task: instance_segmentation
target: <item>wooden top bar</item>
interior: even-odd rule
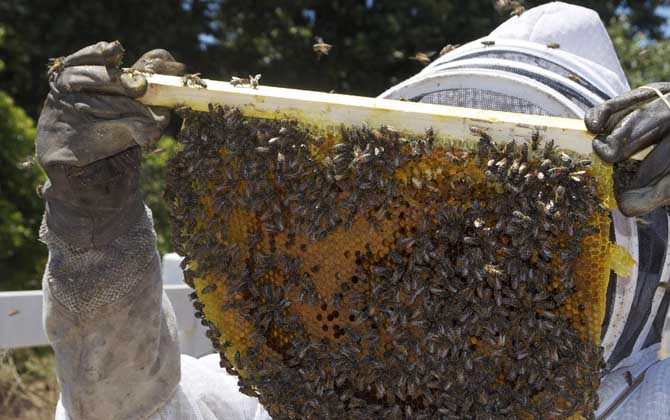
[[[245,116],[263,118],[296,118],[305,123],[325,128],[346,125],[368,125],[374,128],[383,124],[392,126],[399,131],[423,134],[427,128],[433,127],[438,138],[470,140],[476,142],[479,137],[470,131],[470,127],[484,128],[495,142],[506,142],[512,139],[519,141],[528,141],[533,131],[538,130],[542,140],[553,140],[559,148],[573,151],[580,154],[592,154],[591,141],[593,137],[586,129],[582,120],[474,109],[392,100],[265,86],[261,85],[257,88],[234,86],[226,82],[205,79],[206,88],[184,86],[180,77],[160,75],[146,76],[149,83],[147,93],[138,100],[148,105],[172,107],[187,106],[197,111],[207,111],[210,103],[237,107]]]

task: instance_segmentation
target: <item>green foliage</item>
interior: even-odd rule
[[[608,30],[630,85],[633,88],[649,83],[661,81],[670,81],[670,45],[670,39],[650,39],[644,32],[636,30],[625,15],[612,20],[608,26]]]
[[[23,110],[15,105],[11,97],[0,90],[0,178],[1,182],[0,191],[0,273],[3,273],[3,280],[0,284],[0,289],[21,286],[39,287],[42,267],[46,253],[44,247],[37,240],[37,234],[41,218],[42,204],[36,193],[36,188],[44,179],[44,175],[32,159],[34,144],[35,128],[33,120],[29,118]]]
[[[0,44],[0,57],[6,57],[6,69],[0,76],[0,89],[7,92],[35,119],[48,90],[46,79],[46,65],[49,58],[65,55],[96,42],[120,40],[126,50],[126,65],[130,66],[142,53],[155,48],[164,48],[176,54],[181,61],[198,68],[207,57],[199,47],[198,35],[206,30],[209,22],[206,13],[209,1],[193,0],[188,2],[192,7],[184,7],[185,1],[148,1],[126,0],[104,1],[97,0],[85,1],[42,0],[38,1],[13,0],[1,0],[0,5],[0,26],[4,25],[6,29],[5,41]]]
[[[169,226],[167,210],[163,198],[163,193],[165,190],[166,168],[168,160],[175,155],[180,146],[172,137],[164,136],[158,141],[154,150],[144,154],[142,166],[142,181],[141,185],[145,203],[151,208],[158,237],[158,248],[161,255],[172,250],[171,243],[171,230]]]
[[[7,93],[0,89],[0,272],[3,276],[0,280],[0,290],[25,287],[39,288],[42,268],[45,260],[46,250],[37,240],[37,234],[41,220],[42,204],[36,193],[37,186],[44,181],[45,175],[33,161],[35,129],[35,124],[22,108],[18,107]],[[0,47],[5,43],[7,31],[5,26],[0,23]],[[0,59],[0,72],[7,64]]]
[[[421,64],[408,58],[420,51],[439,51],[444,45],[464,43],[485,35],[497,24],[505,19],[496,12],[490,0],[474,0],[466,2],[449,0],[423,0],[410,2],[397,0],[367,2],[363,1],[296,1],[292,2],[258,1],[251,8],[247,0],[228,0],[221,3],[216,14],[216,23],[210,33],[214,42],[207,48],[217,57],[225,57],[225,62],[231,74],[241,76],[263,73],[263,83],[316,90],[365,95],[375,95],[421,70]],[[329,55],[318,60],[311,47],[317,35],[334,46]]]

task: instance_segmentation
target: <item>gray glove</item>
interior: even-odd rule
[[[119,68],[124,50],[119,41],[109,43],[103,42],[87,47],[67,57],[56,60],[49,72],[50,90],[38,122],[36,144],[37,156],[49,179],[43,190],[46,206],[48,228],[74,246],[85,248],[103,245],[128,229],[144,212],[139,186],[141,147],[147,145],[158,139],[169,121],[169,110],[148,107],[134,100],[146,91],[147,83],[141,71],[177,75],[184,73],[184,64],[177,63],[166,50],[154,50],[147,53],[128,72]]]
[[[607,101],[587,111],[585,118],[585,123],[588,130],[597,135],[593,142],[593,148],[596,154],[606,162],[619,163],[651,145],[655,145],[653,150],[642,162],[628,189],[616,195],[619,209],[625,216],[637,216],[645,214],[663,205],[670,204],[670,109],[654,90],[643,88],[639,88]],[[648,86],[658,89],[663,95],[670,93],[670,83],[656,83]]]

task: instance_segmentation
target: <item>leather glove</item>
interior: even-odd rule
[[[593,142],[593,150],[603,160],[610,163],[618,163],[628,159],[638,152],[652,145],[656,146],[641,163],[637,172],[626,190],[617,194],[618,207],[623,214],[630,217],[643,215],[663,205],[670,204],[670,107],[653,89],[639,88],[609,100],[587,111],[585,117],[585,123],[588,130],[597,135]],[[670,83],[656,83],[648,86],[658,89],[663,95],[670,93]]]
[[[119,41],[97,43],[64,58],[57,59],[49,71],[50,90],[38,122],[36,143],[37,156],[49,179],[43,190],[43,195],[46,201],[46,223],[50,230],[75,246],[84,248],[104,245],[122,233],[144,213],[139,184],[141,147],[156,141],[169,122],[170,109],[150,108],[133,99],[144,94],[148,84],[141,72],[152,72],[174,75],[182,75],[186,67],[177,61],[165,50],[153,50],[143,55],[130,70],[119,69],[124,51]]]

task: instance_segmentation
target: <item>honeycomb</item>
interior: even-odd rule
[[[183,255],[185,280],[194,287],[194,307],[226,369],[239,377],[240,391],[258,398],[274,419],[534,419],[594,418],[602,357],[599,343],[610,269],[623,273],[631,266],[620,262],[626,253],[610,242],[608,208],[613,204],[610,168],[595,161],[561,152],[535,134],[530,143],[495,145],[484,131],[473,128],[481,137],[478,146],[440,138],[429,128],[423,136],[406,136],[390,127],[342,127],[332,131],[308,129],[295,120],[268,120],[245,118],[236,110],[212,105],[208,114],[183,110],[185,123],[179,137],[184,149],[170,162],[167,192],[176,251]]]

